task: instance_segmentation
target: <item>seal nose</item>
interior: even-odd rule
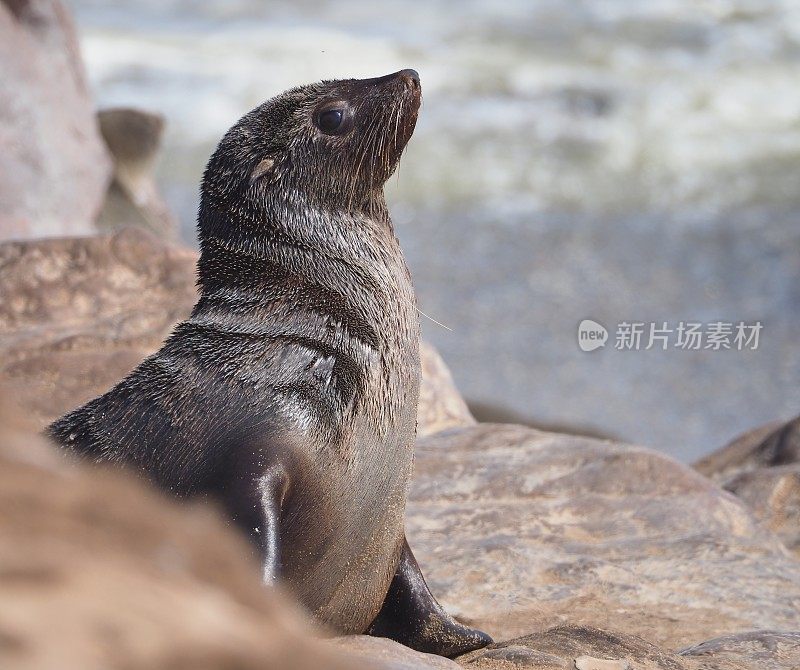
[[[403,76],[417,83],[421,82],[420,81],[419,73],[413,69],[405,69],[398,72],[398,76]]]
[[[405,69],[398,72],[397,75],[405,79],[411,83],[413,87],[418,88],[420,87],[420,79],[419,75],[417,71],[413,69]]]

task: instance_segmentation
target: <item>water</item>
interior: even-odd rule
[[[415,136],[387,193],[414,275],[422,310],[453,330],[425,322],[426,335],[441,349],[468,400],[501,408],[527,421],[592,430],[665,450],[689,461],[754,425],[800,413],[800,224],[800,0],[652,0],[516,1],[484,3],[441,0],[422,2],[291,2],[153,0],[114,7],[98,0],[73,0],[90,79],[100,105],[133,105],[162,111],[170,123],[160,175],[168,199],[180,216],[187,241],[192,241],[199,177],[217,138],[245,111],[289,86],[325,78],[373,76],[412,66],[421,73],[425,101]],[[764,325],[758,351],[615,351],[611,345],[588,354],[576,347],[577,323],[591,317],[612,329],[621,321],[761,321]]]

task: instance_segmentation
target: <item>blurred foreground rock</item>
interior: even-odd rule
[[[314,638],[316,633],[300,613],[277,593],[262,586],[249,546],[207,507],[181,507],[120,473],[103,472],[67,463],[19,424],[17,411],[0,406],[0,667],[5,669],[114,670],[244,670],[394,667],[357,660]]]
[[[65,7],[57,0],[1,0],[0,5],[0,207],[0,239],[36,237],[92,232],[94,220],[103,202],[111,172],[111,165],[97,127],[93,106],[87,89],[74,27]]]
[[[0,243],[0,283],[3,299],[0,303],[0,375],[17,385],[22,400],[40,426],[110,388],[149,354],[157,350],[176,322],[188,316],[196,300],[195,275],[197,252],[165,243],[133,227],[111,236],[24,241]],[[423,343],[421,350],[423,374],[419,415],[419,434],[428,434],[449,427],[474,423],[443,361],[432,347]]]

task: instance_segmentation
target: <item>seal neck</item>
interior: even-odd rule
[[[200,218],[201,257],[198,263],[198,283],[202,296],[195,310],[195,315],[210,305],[242,313],[249,309],[262,314],[267,305],[292,304],[298,307],[310,303],[346,305],[364,321],[379,325],[389,305],[402,293],[404,302],[413,302],[413,290],[399,243],[394,233],[382,193],[370,206],[381,214],[375,218],[362,211],[328,210],[314,207],[298,194],[288,192],[279,201],[270,198],[257,209],[226,207],[224,212],[204,201],[201,205]]]

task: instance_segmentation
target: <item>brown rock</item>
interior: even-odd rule
[[[49,236],[92,232],[94,219],[102,204],[110,175],[110,162],[97,129],[93,108],[87,89],[73,25],[62,3],[57,0],[4,0],[0,5],[0,143],[0,239]]]
[[[763,523],[780,537],[786,546],[800,556],[800,416],[786,423],[773,423],[753,430],[738,438],[728,445],[695,464],[697,470],[710,477],[743,500]]]
[[[108,236],[0,243],[0,282],[4,299],[0,303],[0,375],[18,386],[24,402],[41,426],[108,389],[150,354],[157,350],[176,322],[188,316],[196,300],[195,276],[196,252],[164,243],[138,229],[133,228]],[[426,434],[452,426],[474,423],[442,360],[431,346],[421,345],[423,376],[419,414],[419,433]]]
[[[536,668],[543,670],[685,670],[692,666],[686,666],[675,656],[640,638],[633,636],[609,632],[584,626],[562,625],[548,630],[494,645],[459,658],[459,662],[466,667],[482,670],[500,670],[510,668]]]
[[[680,656],[688,661],[693,660],[700,661],[699,670],[797,670],[800,666],[800,632],[755,631],[722,637],[702,643],[680,652]]]
[[[474,425],[475,421],[453,381],[450,371],[436,350],[429,343],[421,342],[420,347],[422,374],[418,415],[418,435],[422,437],[453,427]]]
[[[790,629],[797,627],[797,604],[800,600],[800,565],[771,533],[761,527],[742,503],[697,473],[660,453],[616,443],[545,433],[517,426],[477,425],[421,440],[417,448],[414,480],[407,515],[408,537],[434,593],[450,611],[502,640],[567,622],[637,635],[665,649],[675,649],[727,633],[764,627]]]
[[[114,108],[99,111],[98,116],[100,130],[113,159],[114,166],[113,179],[97,221],[97,228],[102,231],[115,231],[127,226],[136,226],[144,228],[163,238],[174,240],[178,238],[178,222],[169,209],[155,181],[154,174],[155,165],[161,146],[165,122],[163,115],[130,108]]]
[[[249,546],[208,507],[183,507],[152,492],[141,483],[117,473],[103,472],[52,459],[41,439],[27,434],[27,450],[19,449],[24,434],[18,425],[9,427],[8,417],[19,413],[0,408],[0,667],[10,670],[54,668],[61,670],[220,670],[234,668],[259,670],[388,667],[344,654],[315,639],[315,629],[281,595],[263,586]]]
[[[800,462],[800,416],[789,422],[773,422],[747,432],[724,447],[701,459],[694,464],[695,469],[716,481],[725,481],[740,473],[761,468]]]
[[[781,539],[786,547],[800,557],[800,462],[790,465],[760,469],[739,474],[724,484],[724,488],[735,494],[748,505],[756,517],[760,520]]]
[[[194,270],[196,255],[193,251],[167,246],[132,228],[114,236],[11,242],[0,245],[0,278],[4,299],[0,303],[0,375],[20,387],[21,399],[40,426],[109,388],[143,359],[158,348],[175,323],[189,313],[195,301]]]
[[[332,642],[336,647],[345,650],[352,656],[371,662],[380,662],[382,668],[389,670],[459,670],[460,666],[455,662],[446,658],[418,652],[391,640],[360,635],[335,638]]]
[[[477,423],[493,423],[522,425],[542,431],[611,440],[616,439],[613,435],[596,429],[592,427],[573,423],[555,423],[541,422],[504,407],[499,406],[492,403],[469,401],[468,406]]]

